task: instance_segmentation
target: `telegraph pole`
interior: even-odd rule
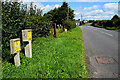
[[[82,17],[83,17],[81,13],[81,20],[82,22]]]
[[[68,8],[67,20],[69,20],[69,5]]]

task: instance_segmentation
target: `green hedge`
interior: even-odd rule
[[[50,29],[52,25],[52,22],[48,20],[45,16],[38,15],[38,11],[35,15],[35,12],[34,14],[32,13],[36,11],[33,9],[33,5],[30,9],[30,11],[26,11],[28,10],[26,6],[21,4],[20,2],[12,2],[8,1],[6,2],[2,2],[2,55],[3,59],[8,59],[6,60],[12,59],[10,58],[14,55],[10,55],[10,39],[17,38],[21,38],[22,40],[21,36],[22,38],[22,34],[21,30],[26,29],[32,29],[32,32],[33,38],[40,36],[40,37],[43,36],[48,36],[49,34]],[[24,47],[24,45],[22,42],[23,47],[22,45],[22,51]]]
[[[108,29],[112,29],[110,30],[114,29],[112,30],[119,29],[120,29],[120,19],[116,19],[112,20],[99,20],[93,21],[91,25],[97,27],[105,28]]]

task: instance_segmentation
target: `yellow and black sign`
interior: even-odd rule
[[[32,35],[31,31],[28,31],[28,40],[31,40]]]
[[[32,40],[32,29],[24,29],[26,30],[22,30],[22,40],[24,41],[28,41]]]
[[[15,53],[19,51],[20,51],[20,42],[21,41],[18,40],[14,41],[14,47]]]

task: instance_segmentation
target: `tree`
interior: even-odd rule
[[[53,23],[60,24],[62,24],[63,25],[65,20],[67,20],[68,11],[69,9],[69,19],[73,20],[74,16],[74,10],[72,10],[69,6],[68,8],[68,3],[64,2],[63,2],[62,6],[58,8],[55,8],[55,9],[48,12],[49,13],[44,14],[44,16],[50,14],[52,15],[51,18],[52,16],[51,21],[53,21]]]
[[[30,14],[31,16],[34,15],[33,4],[33,2],[31,2],[30,5]]]
[[[112,19],[110,20],[115,20],[119,19],[118,15],[114,15]]]

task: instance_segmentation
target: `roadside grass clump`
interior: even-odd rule
[[[22,52],[20,55],[21,61],[20,59],[21,64],[19,67],[15,67],[14,64],[11,63],[6,61],[2,63],[2,72],[3,70],[2,77],[5,78],[89,78],[89,74],[87,69],[86,68],[86,60],[83,43],[82,40],[82,33],[80,28],[75,28],[65,33],[65,32],[58,35],[57,38],[46,37],[41,37],[34,39],[34,41],[32,43],[32,51],[33,57],[31,58],[26,58],[24,54]]]

